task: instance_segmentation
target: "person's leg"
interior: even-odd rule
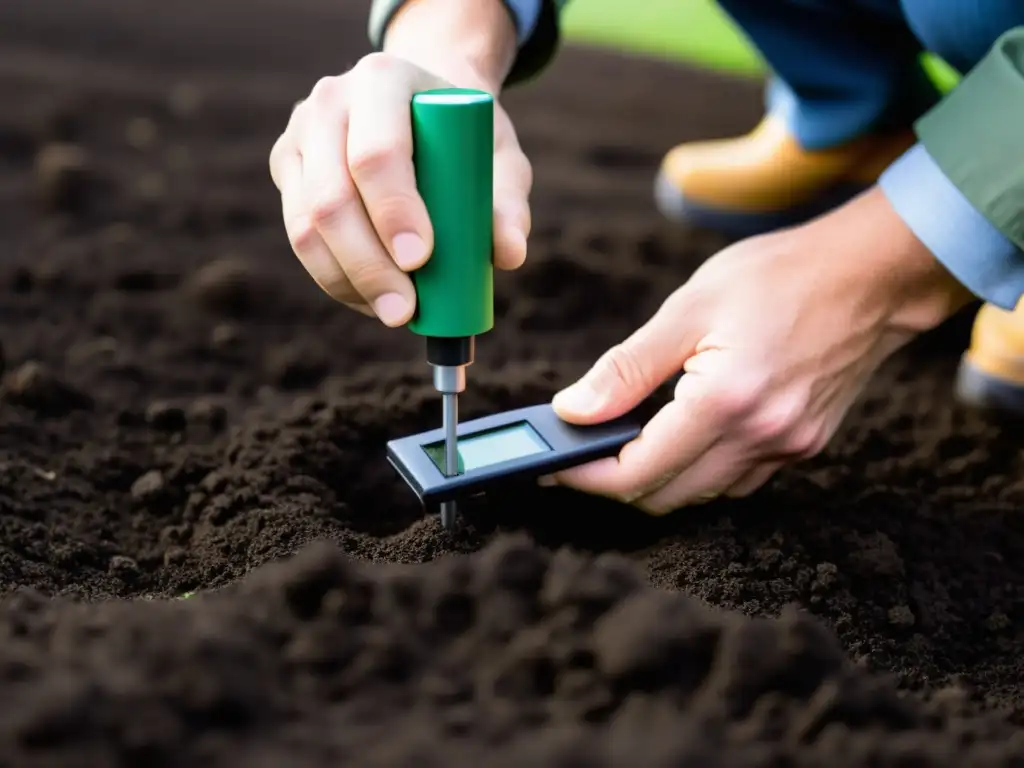
[[[956,391],[960,401],[974,406],[1024,415],[1024,301],[1011,313],[989,304],[983,305],[975,320],[970,345],[961,362],[956,381]],[[909,25],[927,49],[938,55],[960,72],[967,73],[986,55],[999,36],[1013,27],[1024,25],[1024,3],[1019,0],[900,0]]]
[[[719,0],[720,5],[746,34],[772,69],[765,120],[747,136],[729,140],[699,142],[678,146],[667,154],[656,182],[656,202],[665,215],[743,236],[800,222],[834,206],[873,183],[886,166],[914,142],[910,124],[936,101],[939,95],[920,66],[921,45],[908,28],[897,0]]]

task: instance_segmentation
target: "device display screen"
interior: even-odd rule
[[[459,472],[463,473],[502,462],[552,450],[537,431],[527,422],[523,421],[479,434],[458,439]],[[424,450],[440,471],[445,473],[445,462],[444,441],[424,446]]]

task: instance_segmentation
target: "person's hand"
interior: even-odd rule
[[[759,489],[783,464],[815,455],[825,447],[859,393],[881,363],[916,334],[938,324],[971,299],[965,290],[946,272],[900,220],[876,188],[828,216],[801,227],[739,242],[713,257],[665,302],[653,318],[624,342],[608,351],[581,380],[556,395],[552,404],[561,418],[580,425],[602,422],[626,413],[682,369],[674,397],[618,455],[542,478],[542,485],[558,484],[624,501],[656,516],[722,495],[740,497]]]
[[[320,79],[306,100],[299,103],[270,154],[270,173],[281,195],[284,224],[294,252],[315,282],[333,298],[392,327],[406,324],[414,314],[416,297],[409,273],[427,262],[433,247],[433,233],[426,209],[417,191],[413,166],[410,104],[415,92],[454,85],[406,60],[387,53],[374,53],[363,58],[348,74]],[[509,116],[495,105],[494,206],[494,265],[500,269],[515,269],[524,262],[531,221],[528,200],[532,182],[532,168],[520,148]],[[484,82],[470,74],[454,84],[496,92],[497,85]]]

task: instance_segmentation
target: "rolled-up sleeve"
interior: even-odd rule
[[[917,237],[960,283],[977,296],[997,306],[1011,310],[1024,292],[1024,253],[970,203],[961,191],[940,169],[924,145],[918,143],[886,170],[880,179],[880,185],[897,213]]]
[[[501,0],[512,17],[517,32],[518,54],[505,84],[507,86],[532,78],[547,66],[555,54],[560,38],[559,16],[569,0]],[[406,0],[372,0],[369,22],[369,35],[372,45],[378,50],[382,47],[385,32],[391,20]]]
[[[1024,292],[1024,66],[1024,27],[1018,27],[1002,35],[984,59],[938,104],[915,123],[919,143],[900,158],[881,176],[880,184],[894,207],[910,228],[955,277],[980,298],[1008,310],[1015,308]]]

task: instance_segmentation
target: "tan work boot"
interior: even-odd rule
[[[836,148],[812,151],[803,149],[781,120],[768,114],[752,132],[739,138],[688,143],[675,147],[664,158],[655,186],[655,200],[660,211],[669,219],[715,229],[734,236],[748,236],[800,223],[833,208],[874,184],[884,169],[916,142],[911,130],[888,136],[869,136]]]
[[[1008,312],[990,304],[983,305],[975,318],[969,348],[962,357],[956,380],[956,395],[961,402],[979,408],[1024,415],[1024,298],[1013,312]]]

